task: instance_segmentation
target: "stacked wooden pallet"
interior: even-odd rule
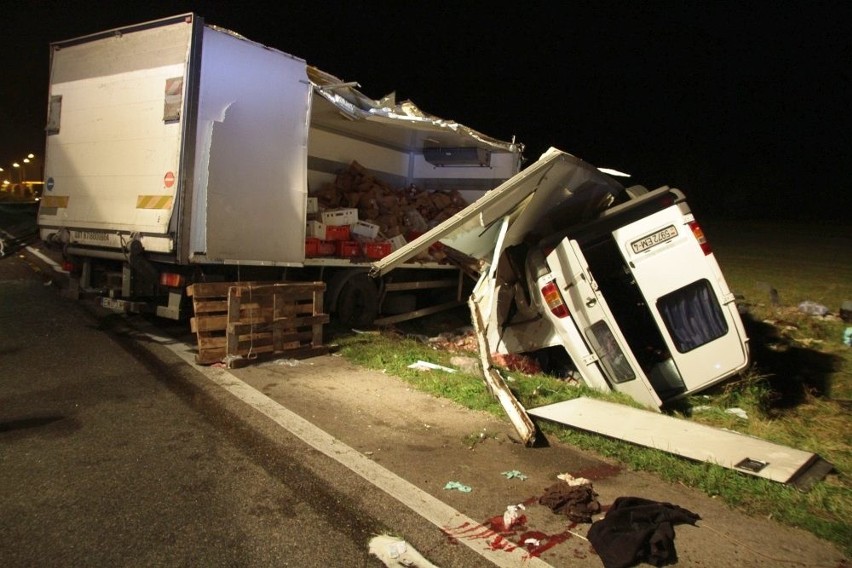
[[[193,300],[195,314],[191,321],[192,331],[197,335],[198,349],[196,360],[199,364],[210,364],[224,361],[230,368],[263,355],[271,355],[301,358],[323,354],[328,350],[322,343],[322,326],[329,321],[329,316],[323,313],[323,296],[326,286],[324,282],[285,283],[230,282],[192,284],[188,289],[188,294]]]

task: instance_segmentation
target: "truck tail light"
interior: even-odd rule
[[[567,307],[564,302],[554,280],[541,287],[541,292],[547,306],[554,315],[559,318],[564,318],[570,315]]]
[[[168,287],[179,287],[183,285],[184,281],[183,277],[179,274],[175,273],[164,273],[166,272],[160,274],[159,283],[161,286]]]
[[[692,221],[688,223],[688,224],[694,236],[698,242],[704,254],[708,255],[712,253],[712,249],[703,232],[703,231],[696,221]]]
[[[62,270],[64,271],[72,274],[76,272],[77,267],[76,266],[73,262],[65,260],[62,264]]]

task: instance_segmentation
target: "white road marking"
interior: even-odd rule
[[[24,249],[36,256],[41,260],[53,268],[53,270],[62,273],[67,273],[60,265],[33,247],[27,245]],[[8,232],[0,228],[0,234],[5,235],[6,239],[13,241],[18,239],[19,237]],[[0,256],[4,256],[5,252],[2,247],[3,240],[0,238]]]
[[[196,365],[194,353],[187,344],[170,341],[161,345],[170,350],[212,382],[265,415],[310,446],[340,463],[400,502],[445,532],[451,531],[454,538],[499,567],[511,568],[521,566],[535,568],[552,568],[550,564],[535,556],[531,556],[524,548],[514,546],[498,533],[456,510],[388,470],[299,416],[239,379],[225,369]]]
[[[65,270],[60,265],[36,249],[30,246],[24,248],[32,254],[36,256],[44,262],[48,264],[55,271],[61,273],[69,273]]]

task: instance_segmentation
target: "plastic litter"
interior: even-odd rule
[[[445,485],[444,490],[457,490],[464,493],[470,493],[472,490],[472,488],[456,481],[450,481]]]
[[[734,415],[741,419],[747,420],[748,418],[747,412],[740,408],[729,408],[725,410],[726,413]]]
[[[450,373],[454,373],[457,371],[451,368],[420,360],[408,366],[408,368],[418,370],[439,370]]]
[[[847,346],[852,346],[852,327],[847,327],[844,332],[843,341],[843,343]]]
[[[592,481],[586,478],[582,477],[575,477],[568,473],[558,474],[556,478],[565,482],[570,486],[575,487],[585,485],[592,485]]]
[[[798,306],[799,311],[806,314],[810,315],[821,316],[825,316],[829,311],[827,307],[812,301],[802,301]]]
[[[508,479],[515,479],[526,480],[528,477],[517,470],[513,470],[509,471],[505,471],[501,473]]]
[[[521,503],[516,505],[509,505],[503,515],[503,526],[505,530],[509,530],[521,517],[521,512],[525,510],[525,506]]]
[[[425,558],[413,547],[405,541],[398,538],[386,535],[379,535],[370,540],[369,547],[369,552],[383,562],[385,566],[390,567],[398,568],[415,566],[419,568],[436,568],[438,567]]]

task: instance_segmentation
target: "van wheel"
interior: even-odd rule
[[[367,326],[372,325],[377,316],[379,300],[377,288],[366,274],[359,274],[349,279],[343,286],[337,299],[336,315],[338,320],[346,326]]]

